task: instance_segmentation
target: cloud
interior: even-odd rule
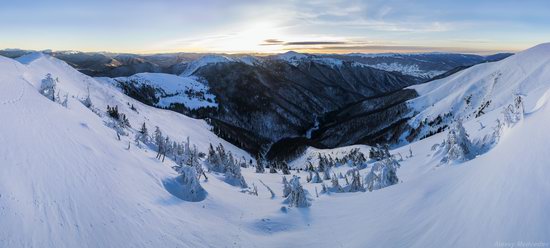
[[[350,44],[350,43],[343,41],[296,41],[286,42],[281,40],[275,39],[268,39],[263,41],[265,42],[260,44],[260,45],[265,46],[273,45],[288,46],[310,46],[329,45],[341,45]]]
[[[401,45],[343,45],[341,46],[333,46],[311,47],[304,47],[300,49],[293,48],[284,49],[287,50],[294,50],[303,52],[324,53],[370,53],[393,52],[405,53],[424,52],[449,52],[464,53],[487,54],[492,54],[502,52],[514,52],[511,50],[487,49],[481,49],[462,47],[425,46]]]
[[[339,45],[348,44],[347,42],[337,41],[298,41],[296,42],[286,42],[282,45],[288,46],[301,45]]]
[[[285,42],[277,39],[267,39],[263,41],[265,42],[260,45],[280,45],[284,43]]]

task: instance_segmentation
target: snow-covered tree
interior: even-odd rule
[[[524,111],[523,100],[521,96],[522,95],[517,95],[514,99],[513,103],[509,105],[503,110],[504,122],[507,126],[512,126],[516,123],[523,119],[524,115]]]
[[[340,186],[339,181],[335,174],[333,174],[333,176],[331,180],[331,186],[329,190],[333,192],[343,192],[343,188]]]
[[[65,94],[63,98],[63,101],[61,103],[62,106],[66,108],[68,107],[68,94]]]
[[[281,163],[281,169],[283,174],[285,175],[289,175],[290,173],[289,166],[287,162],[283,161]]]
[[[271,162],[269,166],[270,168],[269,172],[273,174],[277,173],[276,167],[276,163],[275,162]]]
[[[397,184],[399,180],[397,176],[397,170],[400,166],[396,160],[392,158],[385,158],[384,160],[376,162],[372,167],[370,172],[365,177],[364,182],[367,189],[371,191],[379,189],[396,184]]]
[[[185,191],[183,195],[188,199],[186,200],[195,201],[203,200],[205,192],[200,183],[198,179],[196,170],[194,167],[186,166],[185,165],[180,167],[177,170],[180,175],[178,178],[179,182],[183,185],[182,189]]]
[[[351,150],[339,161],[343,164],[346,163],[351,166],[356,167],[359,169],[365,169],[367,165],[365,155],[361,152],[359,148],[355,148]]]
[[[352,181],[348,188],[348,192],[353,192],[364,191],[364,188],[365,190],[362,180],[361,182],[361,178],[359,170],[355,169],[354,168],[351,172]]]
[[[145,122],[144,122],[141,127],[139,131],[136,133],[135,140],[136,144],[140,145],[139,144],[140,142],[144,144],[147,144],[149,141],[149,135],[148,130],[146,126]]]
[[[265,172],[266,164],[267,166],[267,161],[265,157],[266,156],[265,152],[261,151],[257,156],[256,158],[256,162],[255,169],[256,173],[263,173]]]
[[[287,197],[285,201],[285,203],[289,204],[290,207],[295,207],[302,208],[311,206],[310,200],[308,199],[307,192],[302,186],[299,181],[299,177],[295,176],[289,181],[290,187],[290,193]]]
[[[85,107],[90,108],[91,108],[93,104],[92,103],[91,97],[90,95],[89,84],[87,87],[87,94],[85,99],[81,100],[82,103]]]
[[[454,161],[461,162],[466,161],[471,159],[475,156],[475,152],[474,147],[469,139],[469,136],[463,126],[461,120],[457,120],[450,128],[448,133],[447,138],[440,147],[441,147],[443,154],[442,163],[450,163]]]
[[[222,144],[220,144],[215,148],[211,145],[210,145],[206,161],[206,165],[209,171],[221,173],[225,173],[225,181],[232,185],[239,186],[244,188],[248,187],[247,183],[241,173],[241,166],[239,162],[235,159],[230,151],[226,152]]]
[[[312,175],[310,182],[313,183],[322,183],[323,181],[320,176],[318,171],[316,171],[313,173],[313,177]]]
[[[153,136],[153,138],[154,142],[157,147],[157,154],[156,158],[160,160],[161,156],[164,152],[164,140],[165,140],[163,135],[162,132],[158,126],[156,126],[155,129]]]
[[[45,78],[41,80],[40,90],[40,93],[50,100],[55,102],[55,91],[57,80],[53,78],[51,74],[49,73],[47,74],[46,74]]]
[[[221,158],[216,149],[210,144],[206,161],[206,165],[209,171],[224,173],[224,166]]]
[[[287,197],[291,192],[291,187],[289,182],[288,182],[286,177],[284,176],[282,177],[283,191],[283,197]]]
[[[233,158],[233,157],[230,151],[229,153],[228,160],[226,163],[225,168],[225,181],[235,186],[239,186],[243,188],[247,188],[248,186],[244,178],[241,173],[241,168],[236,162]]]
[[[330,174],[331,172],[331,167],[326,167],[324,171],[323,172],[323,180],[330,180],[331,178]]]
[[[383,145],[376,144],[378,145],[371,147],[371,148],[369,152],[369,157],[374,160],[379,161],[391,156],[389,152],[389,147],[387,144]]]

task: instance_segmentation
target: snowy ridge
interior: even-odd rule
[[[333,67],[337,67],[342,65],[343,61],[339,59],[332,58],[320,56],[305,54],[298,53],[293,51],[291,51],[278,55],[274,58],[285,61],[297,67],[300,63],[310,61],[321,64]]]
[[[457,119],[469,120],[478,118],[487,113],[497,110],[511,103],[515,95],[525,96],[525,110],[528,112],[534,109],[542,95],[550,88],[550,44],[546,43],[532,48],[507,58],[501,61],[481,64],[455,74],[449,77],[420,85],[410,87],[418,92],[421,96],[410,101],[408,105],[420,113],[408,122],[414,128],[418,128],[424,120],[433,121],[439,116],[448,116],[446,121]],[[424,128],[421,132],[425,133],[429,130]]]
[[[206,55],[197,60],[190,62],[185,70],[181,75],[182,76],[190,76],[197,70],[201,67],[211,64],[220,63],[232,62],[235,60],[233,59],[225,56],[217,55]]]
[[[421,70],[417,64],[408,65],[404,65],[394,62],[395,63],[387,64],[389,63],[370,64],[354,63],[355,65],[360,66],[366,66],[382,70],[395,72],[399,72],[405,75],[409,75],[422,78],[431,78],[441,74],[446,71],[441,71],[433,70],[431,71]]]
[[[176,103],[181,104],[190,109],[195,109],[207,107],[217,107],[214,95],[208,92],[209,88],[205,84],[200,82],[196,77],[192,76],[185,77],[162,73],[140,73],[126,78],[124,77],[115,78],[115,81],[120,82],[133,83],[137,88],[146,85],[151,86],[157,89],[156,96],[160,99],[156,106],[161,107],[170,107],[170,105]]]

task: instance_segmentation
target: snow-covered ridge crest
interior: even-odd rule
[[[343,61],[339,59],[313,55],[311,54],[304,54],[292,51],[290,51],[285,53],[277,55],[274,57],[277,59],[285,61],[297,67],[300,63],[309,61],[329,66],[334,67],[341,66],[343,63]]]
[[[191,75],[200,68],[207,65],[212,64],[219,63],[234,62],[235,60],[226,56],[220,55],[205,55],[197,60],[190,62],[185,70],[181,75],[182,76],[189,76]]]
[[[173,104],[182,104],[187,108],[193,110],[200,108],[213,107],[217,107],[214,95],[208,92],[209,91],[209,87],[194,76],[190,76],[186,77],[162,73],[139,73],[129,77],[121,77],[115,78],[115,82],[119,83],[131,84],[137,88],[145,87],[149,86],[155,88],[155,95],[159,101],[154,105],[163,108],[169,107]],[[102,78],[102,80],[110,81],[110,78]]]
[[[501,109],[511,103],[516,95],[524,96],[525,111],[530,112],[538,107],[537,103],[550,88],[550,44],[546,43],[534,47],[497,62],[483,63],[454,74],[448,77],[423,84],[409,87],[419,93],[419,97],[409,101],[408,105],[418,113],[408,122],[411,126],[421,133],[418,137],[422,137],[438,128],[442,128],[453,120],[461,119],[465,122],[472,120],[483,122],[491,122],[486,124],[492,124]],[[431,129],[424,124],[436,123]],[[483,115],[495,112],[487,117]]]

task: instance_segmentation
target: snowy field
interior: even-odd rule
[[[308,207],[289,206],[284,196],[281,169],[275,173],[256,173],[254,166],[240,169],[248,187],[229,184],[225,173],[207,172],[208,180],[198,179],[205,193],[198,201],[185,200],[180,192],[187,192],[186,185],[178,182],[177,164],[169,155],[164,162],[159,160],[154,146],[145,144],[137,145],[134,138],[144,122],[152,134],[155,125],[174,142],[188,139],[201,152],[208,154],[209,144],[221,144],[238,160],[256,162],[247,153],[215,136],[205,122],[144,105],[124,95],[111,84],[85,76],[59,60],[37,53],[13,60],[0,56],[0,114],[0,247],[490,247],[521,242],[550,246],[550,164],[546,153],[550,146],[550,102],[550,44],[544,44],[497,62],[478,65],[447,78],[414,87],[421,96],[410,103],[420,114],[410,124],[452,111],[454,117],[461,117],[471,142],[470,158],[441,162],[450,155],[433,144],[447,144],[452,136],[444,132],[389,151],[400,165],[395,168],[399,182],[379,189],[353,192],[322,192],[323,184],[331,185],[331,179],[319,183],[307,182],[311,173],[301,170],[291,170],[287,180],[297,175],[307,194]],[[329,150],[311,148],[290,164],[291,168],[306,168],[308,161],[319,166],[319,155],[341,159],[355,148],[367,156],[372,148],[359,145]],[[523,97],[521,117],[497,129],[497,119],[504,122],[503,113],[519,94]],[[115,105],[127,117],[129,124],[118,134],[105,110]],[[47,73],[56,81],[59,102],[52,101],[38,92]],[[331,169],[341,186],[350,186],[348,171],[355,169],[351,163],[341,163]],[[364,183],[376,162],[368,157],[356,172]],[[478,108],[490,99],[491,104],[475,119]],[[81,101],[89,95],[93,106],[88,108]],[[202,157],[199,164],[206,169],[209,163]],[[486,138],[497,132],[498,140]],[[463,98],[473,95],[467,105]]]

